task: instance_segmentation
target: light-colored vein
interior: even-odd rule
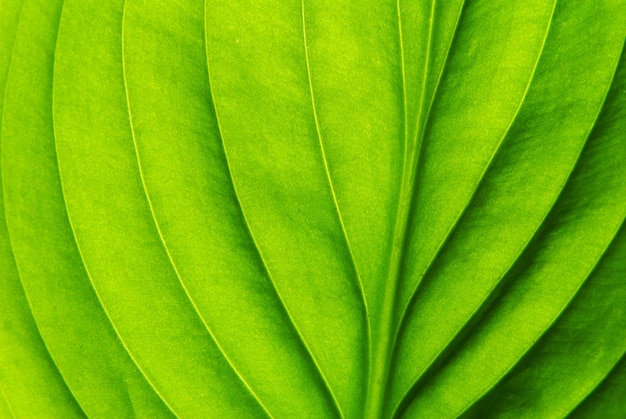
[[[454,28],[451,35],[446,49],[446,53],[437,76],[434,91],[429,100],[423,124],[422,119],[424,114],[426,95],[426,89],[431,68],[431,60],[432,50],[434,46],[434,26],[436,7],[436,0],[432,0],[431,7],[426,52],[425,67],[422,78],[422,91],[420,95],[420,101],[418,113],[415,122],[415,133],[412,143],[414,150],[411,161],[408,165],[409,177],[411,184],[410,188],[407,188],[411,191],[408,200],[408,208],[405,216],[406,220],[404,224],[404,239],[403,248],[399,263],[398,277],[404,276],[404,273],[407,253],[411,238],[408,230],[411,226],[414,217],[417,193],[417,187],[416,189],[418,171],[422,156],[422,150],[424,146],[424,138],[432,107],[441,82],[451,49],[459,27],[462,14],[465,8],[466,0],[462,1],[457,14]],[[394,328],[392,340],[392,352],[395,352],[399,328],[398,324],[393,324]],[[401,322],[403,315],[400,315]],[[407,136],[408,134],[408,124],[407,126]]]
[[[406,256],[409,246],[410,235],[408,231],[412,221],[412,216],[416,194],[416,190],[415,185],[417,180],[418,166],[421,160],[423,144],[423,137],[420,133],[424,131],[424,124],[420,123],[424,110],[424,106],[426,94],[426,88],[430,70],[430,64],[433,45],[433,34],[436,5],[436,0],[431,0],[431,4],[424,70],[422,76],[420,99],[418,113],[416,119],[416,125],[415,134],[411,144],[411,150],[408,166],[404,169],[409,173],[406,182],[406,200],[401,199],[399,205],[402,206],[402,211],[397,212],[403,216],[402,227],[402,240],[399,258],[396,262],[398,266],[395,279],[396,284],[399,281],[403,273]],[[392,326],[392,352],[395,345],[395,323]]]
[[[621,53],[617,58],[613,68],[614,68],[611,79],[607,86],[603,99],[596,113],[596,115],[588,131],[587,140],[580,146],[574,167],[566,178],[561,186],[560,191],[550,208],[549,213],[544,217],[527,243],[517,256],[509,266],[503,275],[503,277],[508,274],[515,263],[521,256],[528,246],[536,236],[548,218],[550,213],[553,211],[556,204],[561,197],[566,186],[574,173],[586,144],[590,141],[589,137],[593,134],[593,129],[596,125],[605,106],[615,79],[621,58]],[[573,296],[568,301],[566,305],[559,313],[553,322],[553,324],[578,292],[580,288],[583,284],[596,268],[601,258],[605,254],[624,224],[624,219],[618,225],[613,234],[611,239],[604,250],[583,281],[576,290]],[[527,351],[538,342],[536,340]],[[624,53],[623,49],[624,43],[622,45],[622,54]],[[477,309],[474,313],[478,311]]]
[[[340,210],[336,193],[330,172],[328,162],[322,137],[312,81],[310,60],[308,52],[308,48],[305,13],[305,1],[301,0],[302,24],[304,49],[312,111],[319,143],[321,155],[327,180],[329,186],[337,216],[342,229],[342,233],[346,244],[354,271],[357,277],[367,330],[368,361],[364,368],[369,369],[371,356],[371,325],[370,318],[366,296],[362,280],[352,249],[341,211]]]
[[[43,348],[46,352],[51,363],[58,374],[69,393],[84,416],[87,416],[75,393],[63,374],[43,337],[41,330],[34,313],[31,301],[25,286],[14,249],[13,241],[9,226],[6,209],[6,188],[4,180],[6,176],[4,166],[0,164],[0,172],[3,200],[3,226],[6,230],[14,265],[32,320]],[[2,98],[2,115],[0,115],[0,157],[2,154],[2,145],[4,138],[3,132],[4,122],[6,111],[5,105],[10,78],[14,65],[13,59],[17,41],[17,37],[23,24],[22,14],[25,2],[22,2],[18,15],[18,22],[15,39],[11,48],[12,51],[10,56],[6,82]]]
[[[424,136],[430,117],[431,109],[440,86],[452,47],[455,38],[459,28],[461,17],[467,3],[463,0],[459,8],[454,28],[449,40],[445,55],[439,73],[438,73],[434,91],[430,98],[424,124],[420,127],[420,120],[422,112],[422,107],[424,99],[423,92],[420,107],[419,115],[416,119],[416,136],[413,142],[419,150],[417,151],[418,155],[415,164],[415,171],[413,174],[413,186],[416,182],[418,173],[418,167],[421,157],[421,151],[424,141]],[[404,315],[404,310],[399,319],[400,325],[394,325],[394,330],[392,340],[392,348],[394,358],[401,325]],[[434,1],[433,1],[431,13],[433,13],[430,24],[429,31],[429,44],[433,42],[432,40],[434,24]],[[411,207],[408,211],[407,217],[411,217],[415,203],[414,201],[417,194],[414,185],[411,189],[413,194],[410,199],[411,203]],[[411,220],[407,220],[405,229],[409,228]],[[403,275],[404,267],[400,267],[399,275]],[[427,79],[428,78],[424,77],[423,85],[425,90]],[[405,255],[403,255],[400,262],[405,263]],[[429,55],[433,46],[429,45]],[[408,246],[406,237],[404,246]]]
[[[11,417],[15,419],[16,417],[15,413],[13,409],[9,400],[4,391],[4,388],[0,387],[0,392],[5,403],[11,415]]]
[[[419,109],[415,124],[416,126],[415,133],[412,146],[415,148],[415,164],[413,164],[411,169],[415,172],[420,159],[423,140],[423,136],[420,132],[424,132],[424,124],[420,124],[425,107],[426,89],[430,71],[431,63],[431,58],[433,46],[433,36],[435,13],[437,0],[431,0],[431,6],[429,22],[425,63],[422,79],[422,85],[419,105]],[[412,183],[415,184],[415,174],[412,172]]]
[[[410,183],[412,167],[416,152],[409,144],[406,64],[402,19],[402,9],[400,0],[396,0],[400,68],[403,98],[404,150],[400,190],[396,211],[393,236],[390,249],[387,275],[383,290],[383,301],[376,341],[372,350],[370,373],[368,379],[368,395],[365,408],[365,414],[367,418],[373,419],[382,415],[386,402],[389,388],[390,372],[394,344],[393,333],[395,326],[395,309],[402,262],[406,246],[407,216],[410,206],[413,189]],[[429,53],[427,52],[423,73],[427,72]],[[430,7],[434,7],[434,0]],[[431,12],[431,24],[433,17]]]
[[[517,358],[517,360],[509,365],[509,366],[498,379],[491,384],[487,389],[474,399],[457,415],[460,416],[479,400],[483,398],[510,374],[514,368],[540,341],[555,325],[563,315],[598,267],[600,263],[611,247],[624,224],[623,218],[617,225],[614,230],[604,249],[600,253],[593,264],[580,282],[576,288],[564,303],[554,317],[549,322],[545,329],[531,342]]]
[[[457,339],[462,333],[467,326],[478,314],[488,301],[490,296],[499,286],[505,279],[525,251],[529,251],[529,246],[537,236],[554,210],[556,204],[562,196],[566,186],[570,181],[580,161],[584,149],[600,116],[605,105],[617,71],[621,56],[618,56],[614,68],[611,79],[604,94],[603,99],[599,106],[591,126],[587,130],[587,135],[586,140],[581,143],[571,169],[566,177],[560,185],[558,194],[553,200],[548,210],[535,228],[533,233],[519,251],[515,257],[509,264],[482,301],[459,328],[456,332],[433,358],[429,362],[422,372],[416,376],[412,383],[405,392],[397,408],[404,403],[404,398],[408,397],[424,375],[436,362],[440,357]]]
[[[466,203],[457,214],[453,223],[435,251],[417,281],[409,298],[402,311],[400,318],[400,325],[397,332],[400,333],[406,321],[407,313],[416,296],[421,283],[431,268],[445,246],[449,241],[453,233],[463,216],[471,205],[478,190],[485,178],[485,175],[494,162],[495,158],[503,144],[519,115],[535,76],[539,61],[543,53],[546,42],[553,20],[557,2],[559,0],[554,0],[550,16],[538,54],[523,94],[516,110],[507,128],[501,137],[473,188],[471,193]]]
[[[424,131],[424,126],[420,122],[423,114],[426,95],[426,88],[430,70],[432,49],[433,47],[433,35],[436,5],[436,0],[431,0],[431,3],[424,68],[422,76],[420,98],[416,120],[416,125],[415,134],[409,145],[409,160],[403,171],[403,177],[406,176],[402,183],[406,194],[400,198],[399,205],[402,209],[398,211],[398,215],[402,217],[402,221],[396,224],[403,226],[400,233],[402,238],[401,247],[397,261],[395,261],[398,266],[395,279],[395,283],[399,281],[402,275],[409,245],[409,234],[408,230],[410,226],[414,204],[416,178],[418,169],[418,165],[421,159],[423,138],[419,133]],[[406,121],[406,133],[408,137],[408,121]]]
[[[125,35],[124,31],[126,19],[126,10],[127,3],[125,0],[124,5],[122,21],[122,64],[126,103],[129,119],[130,128],[137,164],[138,171],[140,178],[144,194],[149,207],[150,212],[160,240],[169,262],[185,294],[195,313],[202,323],[205,329],[228,364],[246,389],[264,411],[268,417],[272,417],[271,413],[234,364],[222,346],[204,317],[188,289],[185,281],[183,280],[177,265],[174,260],[157,218],[152,200],[146,182],[137,142],[130,102],[127,77],[125,54]]]
[[[13,250],[14,247],[13,242],[8,224],[8,220],[6,216],[6,209],[4,212],[5,223],[7,224],[7,235],[13,255],[13,261],[21,286],[29,310],[40,341],[51,363],[61,379],[61,380],[85,417],[87,417],[86,413],[68,381],[61,371],[56,360],[43,337],[39,323],[38,323],[33,310],[31,301],[22,278],[22,275],[17,258]],[[6,189],[3,181],[2,190],[3,195],[6,196]],[[4,170],[2,170],[3,174],[4,177]]]
[[[418,145],[417,131],[421,130],[419,122],[424,111],[425,91],[429,75],[429,71],[432,49],[436,1],[432,0],[430,12],[426,54],[422,79],[422,91],[420,97],[419,109],[416,121],[416,135],[413,141],[409,144],[405,61],[401,6],[399,0],[397,0],[398,33],[400,50],[401,72],[403,92],[405,151],[403,162],[402,179],[394,228],[394,232],[389,261],[389,268],[384,293],[383,310],[381,314],[381,329],[378,335],[382,337],[377,344],[377,350],[375,355],[373,372],[370,377],[369,388],[374,393],[372,402],[368,400],[367,412],[371,418],[381,415],[386,401],[395,350],[396,335],[395,310],[399,280],[402,274],[402,270],[408,245],[407,234],[415,192],[414,187],[417,165],[421,151],[421,141]]]
[[[53,71],[52,92],[52,120],[54,136],[55,154],[57,168],[58,170],[64,207],[77,251],[90,284],[104,313],[125,351],[138,370],[155,393],[174,416],[179,417],[171,405],[157,388],[146,372],[141,366],[130,350],[112,318],[103,300],[90,272],[82,251],[79,242],[67,202],[65,187],[61,166],[59,160],[58,144],[55,119],[54,80],[57,68],[55,64]],[[58,34],[54,53],[54,62],[57,63],[58,53]],[[61,13],[61,23],[63,20],[64,6]]]
[[[207,35],[207,12],[208,2],[205,0],[204,35],[206,61],[207,63],[207,73],[211,98],[216,119],[220,141],[229,177],[232,184],[235,197],[243,219],[246,229],[250,236],[253,245],[259,257],[265,271],[277,297],[289,320],[297,334],[300,341],[318,373],[340,417],[345,417],[335,394],[312,351],[303,336],[277,287],[265,258],[243,207],[237,185],[232,170],[221,124],[217,105],[215,99],[208,48]]]
[[[422,138],[425,134],[426,128],[430,119],[431,111],[436,97],[439,91],[442,79],[446,68],[449,63],[449,58],[452,48],[453,43],[457,35],[463,13],[468,3],[467,0],[463,0],[459,7],[454,27],[447,46],[445,55],[438,73],[433,93],[430,98],[425,116],[425,121],[420,132],[416,131],[416,135],[420,135]],[[414,140],[414,143],[423,142],[423,138]],[[418,117],[416,121],[416,126],[419,126],[420,121]],[[431,26],[430,30],[432,31],[433,27]]]
[[[408,102],[406,73],[405,52],[403,31],[402,22],[402,16],[400,0],[396,0],[396,5],[398,32],[398,37],[400,60],[400,66],[402,89],[403,129],[404,138],[403,139],[404,144],[403,165],[403,177],[407,161],[410,151],[408,141]]]
[[[606,371],[588,390],[573,407],[571,407],[567,413],[562,417],[567,418],[572,416],[578,408],[580,408],[600,387],[603,384],[610,378],[612,374],[616,373],[618,369],[621,365],[620,364],[626,360],[626,351],[623,351],[613,366]]]

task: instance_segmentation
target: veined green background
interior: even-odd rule
[[[64,0],[0,0],[0,418],[396,418],[625,418],[626,414],[626,6],[625,0]]]

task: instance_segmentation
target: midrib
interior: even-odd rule
[[[388,393],[392,356],[394,352],[396,322],[395,310],[399,280],[404,267],[405,256],[409,243],[407,231],[414,198],[417,168],[420,157],[424,132],[425,93],[428,77],[432,39],[434,12],[436,0],[432,0],[430,13],[426,55],[424,65],[420,101],[416,120],[415,137],[409,141],[409,120],[407,112],[407,94],[400,5],[397,1],[400,50],[402,74],[405,149],[400,190],[396,215],[387,275],[385,281],[383,303],[379,314],[378,330],[376,334],[377,339],[373,342],[367,398],[364,417],[370,419],[378,419],[383,417],[384,409]]]

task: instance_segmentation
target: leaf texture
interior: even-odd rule
[[[119,0],[0,0],[0,161],[2,189],[0,211],[0,417],[288,418],[624,417],[626,384],[626,3],[621,0],[473,0],[321,1]]]

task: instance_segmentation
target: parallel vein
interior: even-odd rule
[[[614,230],[604,249],[601,251],[596,260],[571,294],[545,328],[530,344],[518,357],[517,361],[511,364],[504,372],[499,379],[493,382],[485,391],[470,402],[466,406],[459,415],[460,416],[479,400],[483,398],[510,374],[514,368],[549,332],[563,315],[585,285],[590,279],[598,267],[600,263],[611,247],[624,224],[623,219]]]
[[[0,393],[11,415],[11,417],[15,419],[16,417],[15,413],[12,407],[10,402],[5,393],[3,388],[0,388]]]
[[[211,68],[208,49],[207,38],[207,17],[206,8],[209,6],[207,0],[205,0],[205,13],[204,24],[205,32],[204,39],[208,81],[209,81],[210,93],[218,128],[221,146],[224,155],[229,177],[231,181],[238,206],[245,224],[246,229],[250,236],[252,243],[276,294],[278,299],[295,331],[296,331],[300,341],[314,365],[332,400],[333,404],[341,418],[345,417],[335,394],[330,385],[317,360],[303,336],[277,287],[262,251],[242,205],[236,182],[234,178],[226,146],[224,140],[223,132],[213,90],[213,81],[211,75]]]
[[[489,301],[489,297],[501,284],[517,262],[525,252],[530,251],[529,245],[535,240],[552,213],[553,213],[557,204],[563,195],[567,184],[569,183],[579,164],[583,151],[588,143],[591,134],[604,108],[617,71],[620,59],[618,55],[610,81],[607,85],[602,101],[598,107],[593,121],[590,127],[587,131],[586,141],[582,141],[573,164],[568,174],[562,182],[559,188],[559,192],[555,197],[539,223],[535,228],[532,234],[497,280],[492,288],[485,298],[468,317],[455,333],[414,380],[405,392],[401,400],[396,409],[405,403],[407,398],[425,375],[436,363],[441,356],[447,351],[477,316]],[[611,243],[620,227],[619,226],[613,236]],[[607,249],[602,252],[603,256]],[[571,302],[571,298],[567,303]],[[565,310],[565,306],[561,311]],[[535,342],[530,347],[534,346]]]
[[[87,277],[101,307],[107,319],[119,340],[120,343],[138,370],[155,393],[168,409],[177,417],[180,417],[173,408],[146,373],[132,353],[113,320],[103,300],[90,272],[82,251],[76,232],[67,202],[65,188],[65,184],[63,181],[63,176],[58,156],[58,145],[55,120],[54,116],[55,112],[54,100],[53,98],[52,107],[52,117],[54,137],[56,163],[59,174],[63,203],[76,248]],[[52,97],[54,98],[54,77],[56,73],[56,65],[53,70],[52,93]],[[57,42],[55,46],[54,61],[57,62],[58,50],[58,35]],[[61,14],[61,23],[63,20],[63,8]]]
[[[200,320],[218,349],[232,370],[265,413],[270,417],[272,417],[268,409],[241,373],[236,367],[218,340],[213,331],[200,311],[195,301],[191,295],[186,285],[172,256],[171,252],[164,236],[156,215],[151,197],[147,187],[137,143],[130,102],[127,77],[125,54],[125,40],[124,29],[126,14],[126,0],[124,6],[122,22],[122,63],[124,83],[126,102],[129,118],[130,127],[137,164],[139,174],[144,194],[149,207],[150,213],[169,263],[172,267],[183,290],[195,313]]]
[[[30,312],[35,327],[43,348],[46,352],[52,364],[72,398],[85,417],[85,412],[74,392],[61,371],[56,361],[44,339],[39,325],[33,311],[30,299],[23,281],[14,251],[14,247],[10,232],[5,206],[3,206],[2,222],[6,231],[13,258],[12,263],[15,267],[16,272]],[[2,145],[2,129],[6,111],[6,93],[8,89],[10,78],[14,64],[13,60],[15,48],[17,43],[17,37],[20,32],[20,28],[24,25],[22,17],[24,8],[24,2],[21,3],[18,18],[17,33],[11,48],[12,51],[10,56],[6,82],[2,98],[2,115],[0,115],[0,156]],[[4,182],[0,180],[3,195],[2,200],[6,197],[6,187]],[[0,165],[0,177],[4,178],[4,170]],[[3,395],[8,404],[8,400],[2,391]],[[57,21],[57,27],[61,24]]]
[[[554,0],[550,16],[539,51],[528,81],[517,108],[507,128],[498,142],[491,156],[482,171],[465,204],[458,213],[443,239],[433,254],[425,269],[419,277],[415,285],[410,297],[402,311],[400,318],[400,325],[399,329],[402,329],[406,319],[407,312],[414,300],[420,285],[423,279],[428,273],[441,252],[452,236],[461,219],[473,202],[479,188],[485,179],[485,175],[493,163],[511,129],[519,115],[535,76],[537,68],[543,52],[552,24],[557,2],[559,0]]]
[[[342,229],[342,233],[350,256],[352,266],[357,277],[364,313],[365,320],[367,325],[367,345],[369,349],[368,357],[371,358],[371,324],[367,301],[362,279],[353,252],[340,208],[338,202],[334,184],[330,172],[324,144],[323,142],[312,81],[310,60],[308,50],[305,11],[305,0],[301,0],[303,39],[305,57],[310,96],[311,98],[312,111],[314,120],[326,177],[329,186],[337,216]],[[369,369],[369,359],[365,368]]]
[[[580,407],[596,393],[599,389],[613,374],[617,373],[617,371],[620,367],[622,363],[626,361],[626,350],[624,350],[621,355],[616,362],[611,368],[607,370],[605,374],[597,380],[597,381],[588,391],[578,402],[575,406],[573,406],[567,414],[562,417],[568,418],[572,416],[576,411]]]

